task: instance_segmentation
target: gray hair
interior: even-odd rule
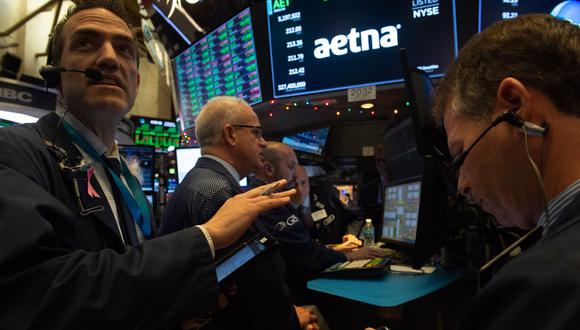
[[[450,101],[456,113],[484,121],[489,119],[499,85],[504,78],[511,77],[519,80],[524,84],[545,94],[558,108],[561,112],[580,117],[579,101],[580,93],[580,29],[569,22],[543,14],[530,14],[497,23],[475,36],[462,48],[456,61],[450,67],[446,75],[438,84],[433,112],[434,119],[438,122],[442,122],[446,106]]]
[[[250,105],[245,100],[232,96],[217,96],[209,100],[202,108],[196,120],[195,129],[195,133],[198,143],[202,148],[206,146],[216,146],[222,137],[222,129],[227,124],[241,124],[238,122],[243,116],[241,111],[244,107],[251,109]]]

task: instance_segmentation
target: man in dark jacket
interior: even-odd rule
[[[214,250],[230,245],[243,233],[260,211],[289,202],[289,197],[264,199],[258,196],[260,189],[232,199],[204,226],[184,230],[162,238],[150,239],[155,236],[154,222],[138,182],[118,155],[118,147],[114,140],[117,124],[132,106],[138,89],[137,46],[127,14],[122,4],[112,1],[85,1],[72,8],[64,20],[56,26],[52,39],[51,64],[62,67],[53,70],[51,77],[58,85],[58,109],[42,118],[37,123],[0,129],[0,306],[0,329],[166,329],[183,319],[217,308],[218,290],[213,257]],[[77,72],[62,72],[64,68],[80,70],[90,69],[101,72],[102,79],[89,79]]]
[[[458,190],[494,215],[503,226],[533,230],[521,246],[531,245],[534,238],[540,241],[500,268],[497,264],[488,265],[481,270],[491,269],[496,275],[476,296],[460,324],[460,329],[552,329],[576,329],[580,323],[580,210],[580,57],[580,27],[548,15],[535,14],[499,22],[471,39],[460,52],[456,61],[439,84],[434,111],[435,117],[444,122],[450,151],[456,157],[454,170],[459,170]],[[508,258],[499,258],[500,263]]]
[[[165,234],[204,223],[212,217],[227,199],[243,192],[238,182],[252,172],[262,166],[262,155],[265,142],[261,135],[261,128],[258,118],[252,109],[244,100],[233,97],[221,96],[212,99],[203,107],[196,121],[196,137],[202,149],[202,156],[175,191],[168,204],[160,232]],[[300,329],[299,323],[290,296],[290,292],[284,282],[285,264],[277,252],[273,257],[248,267],[237,281],[237,292],[230,300],[230,304],[214,318],[215,325],[219,324],[223,328],[235,328],[240,326],[246,329]],[[259,231],[265,231],[261,224],[255,223],[234,246],[243,242]],[[310,313],[298,308],[299,315],[308,317],[302,322],[304,326],[315,322],[314,315],[310,320]]]
[[[258,221],[281,243],[280,252],[288,268],[287,273],[287,279],[290,284],[296,300],[302,303],[310,303],[306,288],[307,280],[334,264],[344,261],[373,258],[382,255],[380,251],[367,248],[350,248],[343,251],[337,251],[327,247],[313,240],[301,218],[296,214],[296,210],[290,204],[261,214]],[[295,153],[288,145],[270,140],[264,150],[264,161],[262,169],[256,172],[256,176],[251,182],[251,186],[257,186],[283,179],[294,181],[296,177],[296,168],[298,161]]]

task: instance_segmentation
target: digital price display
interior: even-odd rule
[[[576,25],[580,24],[580,1],[576,0],[569,1],[555,0],[479,0],[479,32],[495,22],[516,17],[523,14],[534,13],[544,13],[570,21]]]
[[[408,49],[409,63],[425,71],[432,77],[440,77],[457,54],[457,42],[455,22],[455,0],[397,0],[387,1],[365,0],[354,1],[350,0],[267,0],[267,8],[274,97],[284,97],[373,85],[403,82],[403,74],[398,49],[404,47]]]
[[[203,105],[212,97],[222,95],[235,96],[243,99],[252,105],[262,101],[262,97],[250,10],[246,9],[201,39],[174,59],[176,90],[182,120],[184,128],[192,127]]]
[[[179,147],[180,133],[176,123],[172,121],[168,121],[152,118],[136,116],[132,116],[131,120],[135,125],[134,140],[136,145],[145,145],[154,146],[156,151],[160,151],[162,152],[167,151],[168,147]]]

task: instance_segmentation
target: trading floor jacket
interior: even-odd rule
[[[575,196],[571,204],[564,209],[557,220],[548,228],[543,237],[536,245],[526,250],[519,256],[508,262],[476,296],[461,321],[459,329],[472,330],[484,329],[495,330],[522,329],[548,329],[553,330],[576,329],[580,328],[580,266],[580,193]]]
[[[112,212],[105,201],[87,195],[87,174],[81,170],[72,174],[59,168],[59,157],[45,146],[44,140],[53,141],[68,158],[82,157],[61,125],[57,135],[54,131],[60,118],[54,113],[50,113],[35,123],[0,129],[0,307],[0,329],[163,329],[174,325],[177,321],[216,308],[218,294],[217,281],[208,243],[200,229],[191,229],[158,239],[149,240],[135,246],[125,246],[120,237]],[[105,209],[84,216],[80,214],[79,198],[86,208],[100,204]],[[90,183],[99,195],[104,196],[96,180]],[[73,183],[75,178],[80,188],[77,200]]]
[[[235,329],[301,329],[292,303],[289,289],[286,285],[284,279],[285,266],[281,257],[276,252],[272,257],[266,258],[255,264],[250,265],[242,273],[236,282],[237,288],[236,294],[230,298],[228,306],[217,314],[214,319],[206,328]],[[239,184],[232,176],[225,167],[215,160],[202,156],[177,188],[169,201],[160,230],[163,235],[181,229],[204,223],[210,219],[225,202],[229,198],[243,192]],[[254,223],[242,237],[229,248],[216,252],[216,259],[241,243],[253,236],[258,231],[266,231],[260,224]]]

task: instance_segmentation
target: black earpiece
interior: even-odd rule
[[[543,136],[546,134],[548,127],[548,123],[544,123],[540,126],[534,123],[522,120],[516,113],[519,108],[506,111],[495,119],[494,121],[497,124],[504,121],[508,123],[513,126],[517,127],[521,130],[525,130],[529,135],[538,136]]]

